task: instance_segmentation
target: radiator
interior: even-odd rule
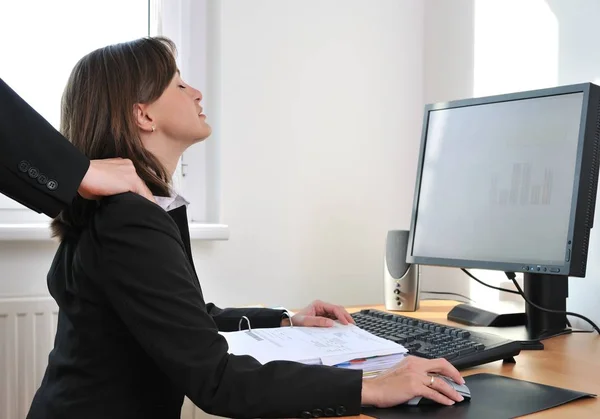
[[[0,299],[0,419],[25,419],[34,395],[43,377],[46,367],[49,353],[53,346],[58,314],[58,307],[51,297],[32,297],[28,298],[12,298]]]
[[[31,297],[27,298],[0,298],[0,419],[25,419],[34,395],[42,380],[46,368],[49,353],[53,347],[58,315],[58,308],[54,300],[50,297]],[[214,417],[206,414],[191,403],[189,399],[185,398],[181,416],[182,419],[201,419]]]

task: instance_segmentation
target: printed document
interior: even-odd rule
[[[229,345],[229,352],[236,355],[250,355],[263,364],[276,360],[286,360],[300,362],[308,364],[320,364],[332,366],[345,363],[354,360],[359,360],[390,355],[401,355],[391,358],[397,361],[401,359],[408,351],[401,345],[374,335],[354,325],[342,325],[337,323],[332,327],[321,328],[317,327],[288,327],[245,330],[234,332],[220,332],[226,339]]]

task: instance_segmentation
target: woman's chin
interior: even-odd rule
[[[200,142],[206,139],[210,136],[212,132],[212,128],[207,124],[205,124],[205,125],[201,131],[197,133],[195,142],[194,143]]]
[[[209,131],[208,133],[204,133],[200,135],[196,136],[196,137],[192,142],[190,145],[196,144],[201,142],[205,140],[210,136],[211,132]]]

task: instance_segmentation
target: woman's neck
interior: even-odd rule
[[[182,155],[177,155],[175,156],[169,156],[169,158],[163,158],[159,156],[157,156],[167,171],[168,175],[169,174],[172,178],[177,168],[178,163],[181,156]]]
[[[170,176],[173,176],[177,168],[178,163],[184,151],[178,147],[178,144],[172,141],[158,141],[155,137],[152,141],[145,142],[145,148],[153,154],[160,162]]]

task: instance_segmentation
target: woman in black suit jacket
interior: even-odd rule
[[[60,307],[56,344],[50,355],[46,374],[31,406],[28,418],[145,418],[178,419],[184,395],[208,413],[233,417],[306,417],[359,415],[361,404],[392,406],[420,394],[449,405],[461,397],[441,380],[433,380],[427,373],[436,371],[462,382],[459,373],[446,361],[409,358],[387,374],[363,382],[361,371],[277,361],[263,365],[249,356],[229,355],[226,341],[217,331],[236,330],[241,316],[246,315],[254,327],[280,327],[285,321],[283,311],[266,309],[221,309],[205,301],[192,261],[184,204],[168,212],[158,205],[128,192],[95,202],[78,199],[53,222],[53,229],[62,240],[48,275],[48,288]],[[174,45],[164,38],[148,38],[98,49],[82,59],[73,70],[63,97],[61,132],[89,158],[122,157],[132,159],[137,171],[155,196],[171,196],[169,182],[181,153],[189,146],[208,137],[211,131],[200,106],[201,93],[182,81],[174,60]],[[345,323],[348,319],[346,311],[331,305],[310,305],[302,314],[333,315]],[[293,317],[294,323],[303,324],[304,316]]]
[[[149,190],[137,175],[131,160],[118,158],[92,161],[71,144],[0,78],[0,192],[33,210],[54,217],[71,203],[77,192],[87,198],[95,198],[130,191],[138,193],[149,199],[153,199]]]

